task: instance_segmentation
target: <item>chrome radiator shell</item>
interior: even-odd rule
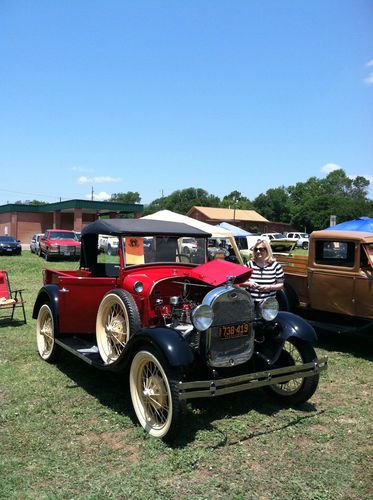
[[[205,348],[206,350],[206,359],[209,366],[213,368],[226,367],[230,367],[242,364],[249,360],[252,356],[254,348],[254,332],[253,325],[255,314],[254,307],[254,303],[249,293],[244,289],[240,287],[230,286],[221,286],[209,292],[204,298],[202,303],[212,307],[214,314],[214,319],[211,327],[205,332],[206,336]],[[219,328],[226,325],[238,325],[243,323],[248,323],[250,328],[248,335],[237,337],[224,339],[219,336]]]

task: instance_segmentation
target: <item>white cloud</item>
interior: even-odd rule
[[[121,179],[108,176],[100,176],[89,178],[85,176],[80,176],[76,181],[80,184],[98,184],[113,183],[117,183],[121,182]]]
[[[364,83],[368,85],[373,85],[373,73],[372,70],[364,80]],[[373,67],[373,59],[369,61],[365,64],[366,67],[371,68]]]
[[[373,85],[373,72],[372,72],[368,75],[369,76],[365,78],[364,81],[367,85]]]
[[[333,171],[338,170],[343,168],[339,165],[334,163],[327,163],[321,168],[321,172],[324,173],[328,174],[332,172]]]
[[[108,200],[111,196],[111,195],[105,192],[101,192],[97,194],[95,193],[93,193],[93,200],[96,201],[104,201]],[[91,200],[92,198],[92,193],[86,194],[85,198]]]

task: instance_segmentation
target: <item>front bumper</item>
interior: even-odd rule
[[[222,379],[184,382],[180,382],[178,386],[179,392],[179,398],[184,400],[196,398],[211,397],[243,391],[281,383],[290,381],[291,379],[310,377],[327,369],[328,357],[323,355],[322,357],[312,362],[300,365],[285,367],[253,373]]]

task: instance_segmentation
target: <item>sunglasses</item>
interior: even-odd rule
[[[254,252],[265,252],[268,250],[264,247],[258,247],[254,249]]]

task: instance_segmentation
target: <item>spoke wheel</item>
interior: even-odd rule
[[[179,417],[184,413],[186,406],[184,401],[180,401],[177,389],[175,378],[169,375],[169,371],[159,354],[149,349],[137,352],[133,359],[130,370],[130,390],[133,406],[137,417],[142,427],[152,436],[160,438],[169,438],[174,434]]]
[[[49,304],[43,304],[40,309],[38,314],[36,327],[37,343],[38,352],[43,359],[49,362],[55,361],[56,355],[55,330],[54,318],[52,312],[50,308]]]
[[[140,322],[138,310],[133,298],[129,293],[123,290],[114,290],[105,295],[99,307],[96,323],[96,336],[98,348],[102,359],[106,364],[110,364],[120,359],[127,343],[131,335],[140,328]]]
[[[314,376],[294,379],[287,382],[276,384],[269,386],[269,390],[273,392],[276,396],[278,398],[289,403],[299,404],[305,402],[313,395],[317,388],[319,380],[319,374],[315,374]],[[317,356],[312,346],[306,342],[296,338],[290,338],[285,342],[282,355],[280,358],[280,366],[294,366],[310,362],[315,360]]]

